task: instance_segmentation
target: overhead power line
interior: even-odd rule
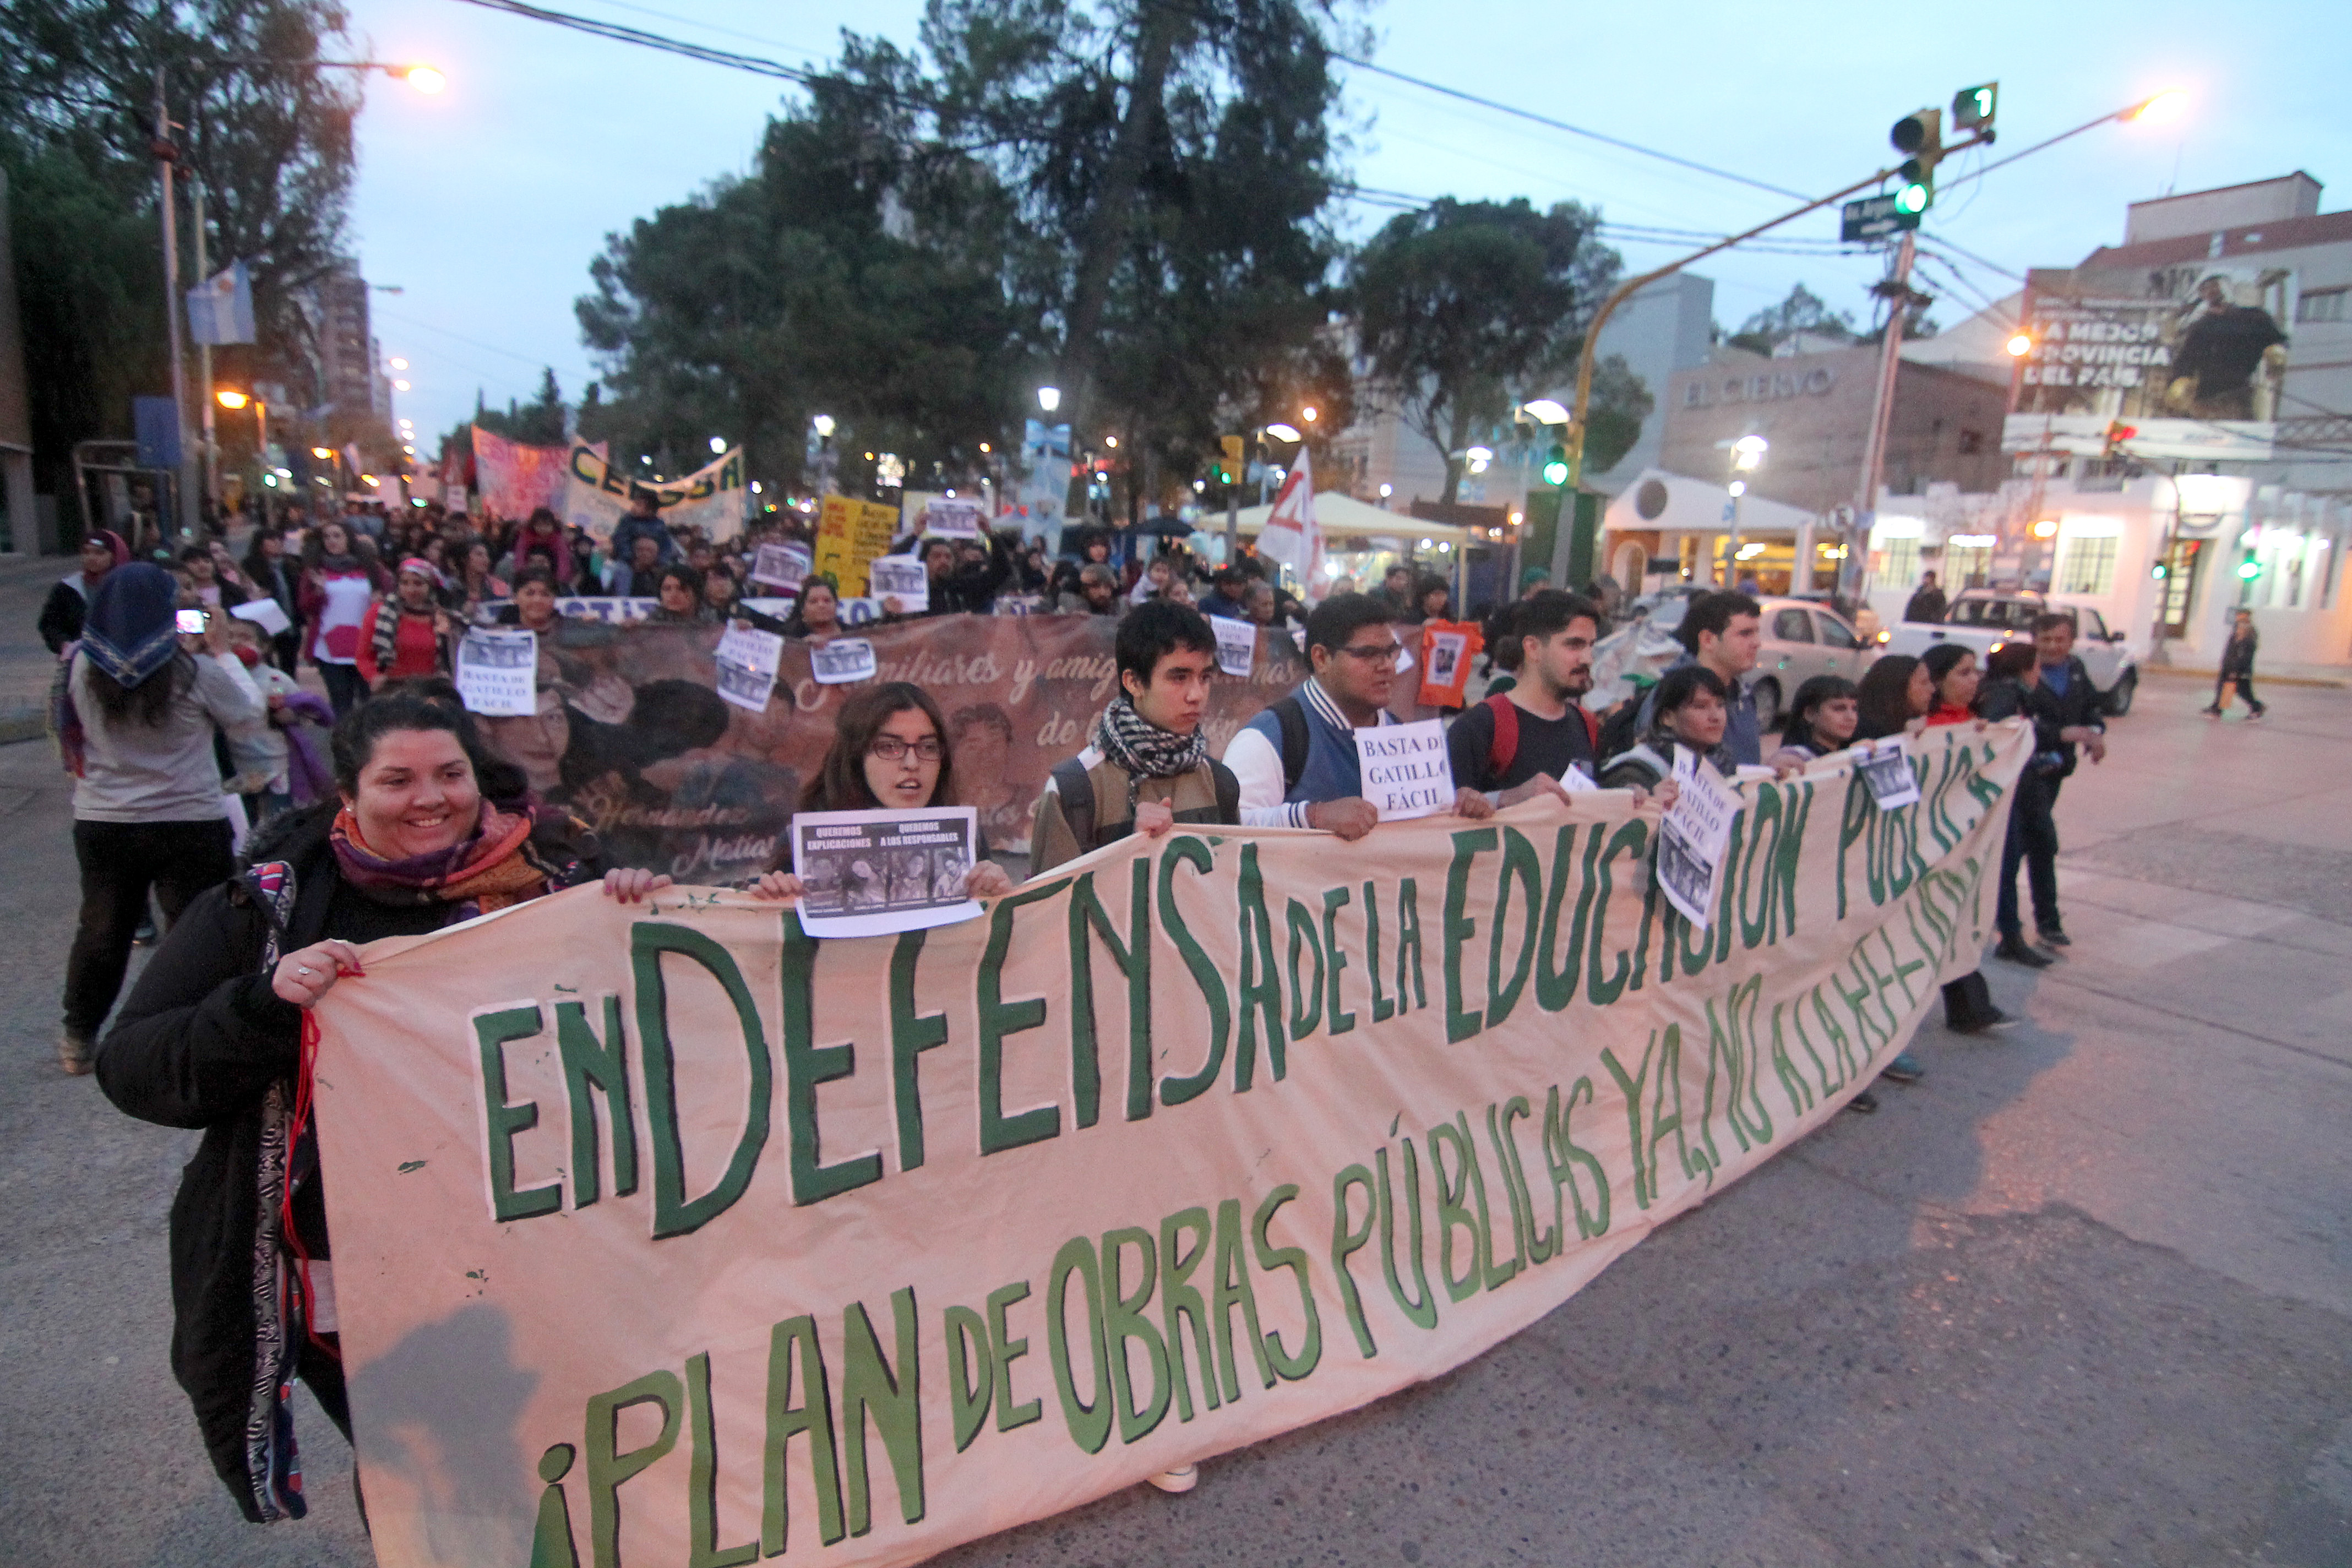
[[[766,58],[688,42],[616,23],[589,18],[527,4],[524,0],[463,0],[467,4],[708,63],[807,85],[824,79],[822,74]]]

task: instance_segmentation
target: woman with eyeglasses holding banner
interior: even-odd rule
[[[812,812],[912,810],[955,803],[951,745],[943,715],[930,695],[908,682],[886,682],[863,689],[845,703],[836,719],[836,739],[820,771],[804,788],[798,809]],[[789,833],[781,840],[777,866],[760,879],[751,890],[761,897],[793,903],[802,896],[802,880],[792,872]],[[1013,884],[1005,870],[990,860],[982,841],[965,883],[968,897],[992,898],[1010,891]]]

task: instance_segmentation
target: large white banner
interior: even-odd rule
[[[689,476],[658,482],[632,478],[594,445],[575,439],[571,445],[562,510],[566,522],[584,529],[599,544],[608,542],[635,493],[654,496],[660,517],[670,526],[698,525],[713,542],[732,538],[742,530],[749,500],[742,449],[737,447]]]
[[[1923,798],[1889,813],[1834,759],[1791,782],[1741,784],[1712,922],[1701,930],[1657,895],[1650,872],[1656,823],[1617,791],[1529,803],[1478,825],[1444,816],[1382,825],[1355,846],[1306,831],[1189,831],[1115,845],[991,902],[984,919],[892,937],[812,942],[791,913],[738,894],[677,889],[632,908],[582,889],[425,938],[377,943],[323,1004],[316,1082],[339,1310],[374,1547],[383,1565],[900,1563],[1353,1407],[1457,1365],[1549,1310],[1653,1229],[1800,1140],[1865,1085],[1982,950],[2011,785],[2032,736],[2015,725],[1935,730],[1909,744]]]

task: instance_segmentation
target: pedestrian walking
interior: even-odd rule
[[[437,597],[441,584],[440,573],[423,557],[411,557],[401,563],[393,595],[381,597],[371,605],[367,637],[358,647],[357,671],[372,691],[394,680],[450,674],[456,626]]]
[[[1566,797],[1565,780],[1578,773],[1587,784],[1597,784],[1601,770],[1599,721],[1580,701],[1592,688],[1592,648],[1602,632],[1599,608],[1583,596],[1546,589],[1510,606],[1509,636],[1517,642],[1521,679],[1468,709],[1446,731],[1451,769],[1456,784],[1483,791],[1496,807],[1507,807],[1545,792]]]
[[[2225,689],[2233,684],[2239,696],[2244,700],[2250,710],[2250,718],[2260,719],[2267,712],[2267,707],[2256,698],[2252,685],[2259,640],[2251,610],[2236,610],[2232,632],[2221,653],[2213,702],[2203,710],[2208,716],[2222,717],[2226,705]]]
[[[1918,588],[1906,603],[1902,618],[1907,622],[1937,623],[1942,622],[1948,608],[1947,596],[1939,585],[1937,574],[1931,570],[1923,574]]]
[[[287,618],[287,630],[269,635],[270,656],[277,668],[290,676],[298,671],[301,647],[299,560],[288,556],[284,534],[266,524],[254,531],[243,565],[244,576],[256,595],[274,601]]]
[[[2032,969],[2050,967],[2053,956],[2024,941],[2016,888],[2019,868],[2027,867],[2038,924],[2058,924],[2054,860],[2056,847],[2052,784],[2063,764],[2054,724],[2034,714],[2028,698],[2041,679],[2037,653],[2031,642],[2011,642],[1991,651],[1976,702],[1978,715],[1989,722],[2021,718],[2034,728],[2035,744],[2012,792],[1996,900],[1997,957]]]
[[[1736,765],[1761,765],[1761,728],[1753,698],[1744,681],[1758,661],[1761,644],[1760,606],[1753,597],[1739,592],[1715,590],[1692,598],[1675,633],[1686,653],[1671,669],[1699,663],[1715,674],[1725,689],[1727,707],[1725,742]],[[1657,691],[1655,688],[1643,703],[1633,731],[1635,736],[1646,735],[1656,727]]]
[[[130,561],[130,548],[119,534],[101,529],[86,537],[79,549],[78,569],[65,575],[51,588],[37,621],[37,630],[52,654],[59,654],[81,635],[89,605],[108,574]]]
[[[320,524],[304,542],[298,600],[304,629],[306,653],[317,667],[339,719],[365,696],[368,684],[359,670],[359,653],[376,594],[391,584],[371,556],[363,555],[343,522],[331,519]]]
[[[1201,725],[1217,666],[1215,634],[1200,611],[1161,600],[1135,606],[1118,626],[1115,656],[1120,689],[1098,719],[1088,747],[1054,767],[1035,806],[1031,868],[1032,877],[1133,834],[1157,838],[1178,823],[1234,826],[1240,821],[1240,783],[1224,764],[1211,758]]]
[[[2095,765],[2105,759],[2105,701],[2095,687],[2083,661],[2072,652],[2076,636],[2074,621],[2069,616],[2051,612],[2032,622],[2038,679],[2027,696],[2028,706],[2036,717],[2038,729],[2046,720],[2061,764],[2047,781],[2053,810],[2065,778],[2074,774],[2083,752],[2087,752]],[[2037,897],[2037,937],[2042,946],[2060,950],[2071,944],[2057,907],[2053,868],[2048,910],[2042,910]],[[2053,864],[2057,847],[2053,814],[2048,853]]]
[[[336,1285],[302,1042],[308,1010],[341,982],[365,983],[356,949],[379,938],[421,934],[595,878],[600,868],[562,815],[530,812],[517,772],[487,757],[456,692],[445,680],[393,684],[339,721],[333,741],[336,798],[279,817],[248,844],[249,868],[191,902],[148,964],[96,1057],[100,1085],[111,1101],[134,1118],[204,1132],[172,1208],[173,1370],[191,1398],[214,1467],[250,1521],[304,1516],[290,1389],[299,1375],[348,1441],[352,1426],[338,1330]],[[607,894],[632,902],[670,880],[640,869],[607,874]]]
[[[167,923],[175,923],[193,900],[232,871],[232,833],[214,746],[215,732],[267,720],[267,703],[232,651],[226,616],[208,612],[202,636],[184,636],[174,629],[179,587],[172,574],[151,563],[131,563],[114,569],[99,586],[67,676],[60,736],[75,784],[73,836],[81,887],[81,911],[67,963],[59,1059],[68,1073],[89,1072],[93,1044],[121,990],[130,952],[152,888]]]
[[[1633,745],[1607,760],[1598,782],[1606,789],[1659,790],[1672,780],[1675,746],[1696,752],[1723,777],[1735,776],[1738,767],[1727,740],[1731,704],[1727,685],[1714,668],[1692,661],[1674,667],[1659,679],[1647,708],[1652,722]]]

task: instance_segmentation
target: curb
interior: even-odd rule
[[[2343,679],[2258,673],[2252,678],[2263,685],[2336,689],[2343,689],[2352,682]],[[2219,679],[2219,670],[2202,670],[2168,666],[2140,665],[2139,668],[2146,674],[2194,679],[2203,683]]]
[[[40,710],[18,710],[14,711],[0,711],[0,745],[43,738],[47,733],[47,717]]]

